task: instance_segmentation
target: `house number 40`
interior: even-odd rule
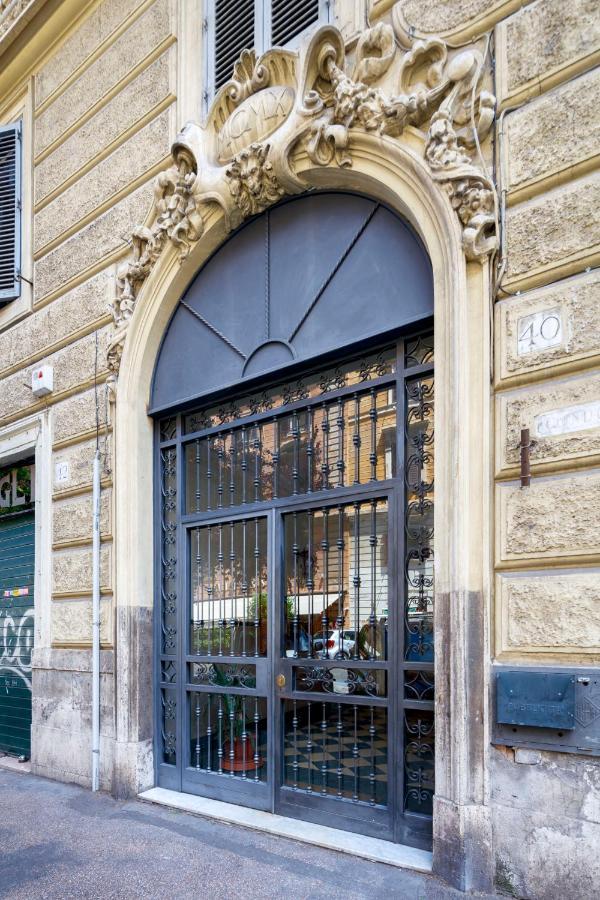
[[[537,313],[518,319],[518,354],[522,355],[541,350],[561,344],[563,336],[562,327],[561,310],[557,308]]]

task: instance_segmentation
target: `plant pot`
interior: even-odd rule
[[[225,740],[223,747],[223,753],[222,770],[230,772],[240,772],[254,770],[262,767],[263,763],[262,758],[254,761],[254,746],[250,735],[248,735],[245,742],[241,736],[234,738],[233,747],[233,760],[230,755],[231,741]]]

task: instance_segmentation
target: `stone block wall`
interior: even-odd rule
[[[491,656],[484,664],[600,665],[600,279],[600,177],[598,173],[600,137],[600,22],[596,0],[336,0],[333,19],[350,42],[369,22],[392,21],[403,41],[441,36],[452,46],[484,46],[494,62],[495,92],[498,98],[494,170],[503,208],[502,251],[494,261],[494,366],[489,402],[493,410],[493,543]],[[114,296],[116,266],[130,254],[130,233],[151,211],[153,176],[166,165],[171,142],[183,121],[180,96],[202,69],[199,60],[182,62],[181,0],[64,0],[65,13],[18,87],[31,97],[34,291],[28,314],[4,328],[0,310],[0,429],[48,408],[51,422],[50,609],[48,633],[34,653],[33,768],[42,775],[90,783],[91,503],[92,462],[98,434],[102,456],[102,786],[111,789],[116,725],[114,563],[118,545],[113,513],[115,484],[113,418],[107,390],[106,350],[113,328],[109,305]],[[537,752],[528,755],[490,746],[487,778],[498,887],[518,897],[557,899],[570,896],[576,876],[578,898],[593,898],[600,882],[600,764],[573,754]],[[54,391],[47,399],[34,400],[29,385],[32,369],[42,360],[54,367]],[[518,485],[520,429],[530,428],[532,483],[528,489]],[[21,52],[17,41],[6,72]]]
[[[91,680],[90,670],[91,622],[92,463],[98,434],[102,458],[101,536],[102,754],[102,786],[112,788],[115,728],[113,574],[114,561],[112,413],[107,391],[106,347],[112,332],[111,301],[114,295],[116,266],[129,252],[128,240],[133,226],[145,220],[152,203],[152,178],[167,160],[176,129],[176,95],[177,9],[172,0],[95,0],[81,5],[40,63],[34,66],[29,84],[33,110],[33,306],[28,316],[0,333],[0,428],[49,406],[52,432],[51,461],[52,485],[50,586],[51,602],[46,646],[38,645],[34,653],[32,763],[35,772],[88,785],[90,776]],[[35,401],[29,387],[32,369],[42,360],[54,368],[54,391],[47,399]],[[66,464],[66,477],[55,480],[60,464]]]
[[[496,179],[505,210],[503,244],[493,275],[500,281],[494,296],[494,373],[493,377],[495,509],[492,662],[508,664],[596,666],[600,664],[600,501],[598,473],[600,442],[600,219],[598,215],[600,144],[600,18],[595,0],[512,2],[508,0],[402,0],[398,3],[371,0],[371,16],[393,15],[406,36],[424,40],[436,35],[460,45],[491,31],[489,51],[494,58],[498,116],[496,124]],[[575,755],[491,747],[489,766],[497,887],[516,897],[537,898],[595,898],[600,877],[600,762]],[[520,429],[531,429],[531,487],[520,488]]]

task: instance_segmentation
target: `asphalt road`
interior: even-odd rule
[[[430,877],[256,832],[173,811],[138,801],[117,802],[108,796],[32,776],[0,769],[0,897],[15,900],[47,900],[144,898],[210,900],[252,900],[256,898],[285,898],[289,900],[358,900],[364,898],[402,898],[408,900],[442,900],[466,897]]]

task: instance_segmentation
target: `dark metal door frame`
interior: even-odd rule
[[[195,433],[184,433],[184,414],[157,422],[156,501],[158,523],[155,572],[160,598],[155,624],[159,684],[155,702],[157,782],[161,785],[319,822],[325,821],[342,828],[424,847],[429,844],[430,818],[403,810],[409,786],[399,775],[406,769],[403,744],[405,708],[432,710],[431,699],[414,698],[402,688],[405,670],[418,668],[422,674],[432,673],[433,662],[409,662],[410,654],[404,646],[407,624],[404,619],[406,575],[409,564],[405,543],[408,524],[401,525],[402,514],[406,515],[405,491],[410,482],[410,460],[405,459],[406,428],[405,388],[432,373],[433,365],[426,355],[408,364],[409,338],[397,342],[396,377],[375,379],[374,385],[396,384],[396,478],[330,488],[311,495],[287,496],[266,502],[197,513],[186,513],[183,505],[187,487],[184,445],[194,440]],[[389,710],[388,753],[389,792],[387,809],[366,809],[359,804],[342,804],[339,800],[292,791],[282,786],[283,754],[283,698],[298,696],[289,683],[295,661],[283,655],[283,517],[295,509],[334,507],[357,499],[387,496],[389,503],[388,570],[397,574],[387,585],[396,606],[386,666],[389,672],[387,706]],[[193,529],[204,525],[259,518],[267,518],[268,574],[268,656],[250,661],[257,666],[256,692],[266,698],[268,723],[267,782],[258,784],[198,771],[186,762],[191,737],[188,696],[203,689],[190,686],[186,670],[191,660],[189,643],[190,538]],[[165,605],[176,604],[175,638],[165,645]],[[175,470],[165,481],[165,455],[172,454]],[[286,675],[287,686],[283,692],[275,686],[277,675]],[[247,423],[266,421],[265,414],[258,413],[244,418]],[[177,575],[165,587],[165,570],[171,573],[175,566]],[[285,412],[302,407],[301,401],[287,404]],[[414,791],[426,794],[419,775]],[[230,657],[226,662],[249,662],[249,658]],[[201,433],[210,434],[220,431],[215,426]],[[213,686],[212,693],[228,693]],[[338,393],[347,396],[351,392],[342,388]],[[165,746],[177,748],[165,755]],[[171,590],[176,582],[175,599]]]

